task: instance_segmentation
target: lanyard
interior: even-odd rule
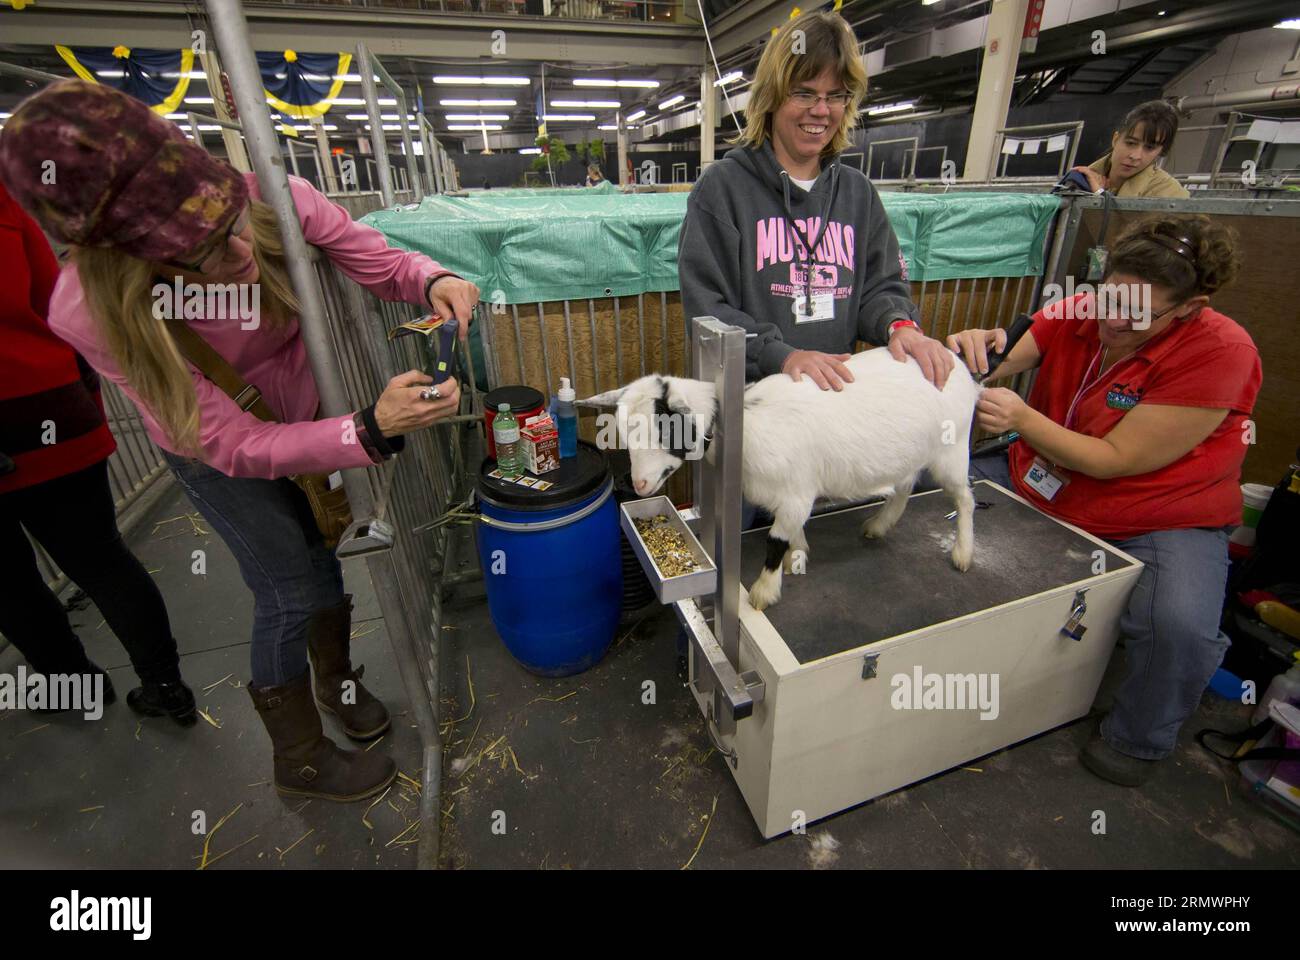
[[[1104,348],[1100,346],[1096,354],[1085,372],[1081,386],[1075,395],[1068,409],[1063,425],[1068,430],[1073,430],[1073,424],[1079,402],[1084,394],[1103,379],[1100,363]],[[1092,378],[1094,366],[1097,370],[1096,378]]]

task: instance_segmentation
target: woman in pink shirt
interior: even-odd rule
[[[346,735],[359,740],[378,738],[391,725],[387,710],[359,683],[363,671],[350,665],[350,607],[338,561],[321,538],[305,495],[288,477],[378,464],[403,448],[403,436],[457,412],[460,392],[453,379],[430,391],[431,378],[414,369],[393,378],[371,407],[340,417],[317,419],[319,399],[298,326],[297,307],[275,215],[261,200],[256,180],[213,158],[142,103],[109,87],[77,81],[55,83],[19,106],[0,135],[0,174],[12,194],[53,237],[72,246],[72,258],[50,297],[49,326],[133,400],[179,482],[234,555],[254,598],[250,695],[273,743],[275,784],[281,793],[345,801],[362,799],[384,789],[397,776],[394,761],[378,752],[343,751],[324,735],[317,705],[337,717]],[[388,247],[382,235],[352,219],[304,181],[292,177],[291,190],[304,235],[342,271],[383,299],[421,304],[468,327],[479,290],[428,258]],[[279,422],[263,421],[240,406],[184,357],[168,326],[169,290],[178,277],[184,284],[235,284],[260,306],[255,315],[230,317],[213,301],[183,320],[259,393]]]

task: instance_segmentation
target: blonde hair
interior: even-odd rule
[[[86,301],[108,348],[123,376],[179,451],[191,456],[201,455],[199,408],[191,374],[168,328],[168,321],[155,317],[152,291],[159,278],[152,262],[134,257],[113,247],[77,247],[72,252]],[[300,308],[284,261],[283,241],[273,209],[259,201],[250,201],[253,233],[253,256],[259,268],[260,318],[271,330],[284,325]]]
[[[856,126],[859,106],[867,90],[867,75],[860,58],[856,39],[848,22],[836,13],[813,11],[787,21],[767,43],[755,72],[746,109],[747,124],[743,132],[729,142],[756,149],[760,148],[771,136],[771,115],[784,104],[793,86],[813,80],[830,66],[851,96],[836,131],[821,155],[828,156],[842,152],[852,144],[851,132]]]

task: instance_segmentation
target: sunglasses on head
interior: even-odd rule
[[[244,208],[227,229],[224,235],[199,259],[192,262],[176,261],[164,261],[168,265],[191,272],[206,274],[218,266],[227,254],[229,241],[233,235],[242,234],[247,227],[251,216],[251,209],[246,203]]]

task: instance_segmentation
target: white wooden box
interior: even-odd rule
[[[752,584],[764,557],[765,531],[744,534],[740,615],[740,672],[757,671],[766,685],[763,699],[729,736],[712,733],[734,755],[733,774],[763,835],[769,838],[866,801],[1074,720],[1089,712],[1116,640],[1121,613],[1142,568],[1140,562],[1095,537],[1046,516],[1000,486],[982,481],[974,486],[975,498],[991,505],[975,512],[975,563],[965,575],[952,568],[947,557],[955,532],[950,502],[941,492],[915,494],[898,525],[881,541],[865,541],[857,531],[876,506],[812,518],[807,527],[809,550],[806,575],[785,575],[781,602],[762,613],[748,605],[744,584]],[[934,704],[932,674],[957,678],[942,709],[905,709],[904,687],[912,694],[918,667]],[[1080,590],[1086,591],[1085,634],[1077,641],[1061,634]],[[996,683],[995,710],[960,709],[959,691],[970,694],[972,674],[991,702]],[[707,718],[709,698],[695,694]]]

